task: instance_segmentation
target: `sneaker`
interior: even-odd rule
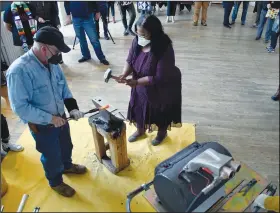
[[[274,49],[270,47],[267,49],[268,53],[274,53],[275,51],[275,49]]]
[[[69,169],[63,171],[63,174],[82,174],[86,173],[87,170],[85,166],[76,164],[72,164],[72,167]]]
[[[75,190],[71,187],[63,182],[61,184],[55,187],[50,187],[54,190],[61,195],[65,197],[71,197],[75,194]]]
[[[105,59],[104,59],[99,62],[105,65],[109,65],[109,62]]]
[[[108,35],[104,35],[105,40],[110,40],[109,36]]]
[[[8,142],[9,143],[2,143],[2,147],[4,151],[8,152],[9,151],[19,152],[24,150],[23,146],[22,146],[19,144],[12,143]]]
[[[235,21],[233,21],[229,24],[232,25],[236,24],[235,23]]]
[[[257,36],[255,39],[256,40],[260,40],[262,38]]]
[[[129,34],[128,30],[125,30],[123,34],[124,36],[128,36]]]
[[[225,27],[230,29],[232,27],[230,25],[224,24],[224,28]]]
[[[202,27],[203,26],[207,26],[207,23],[205,22],[201,22]]]
[[[87,58],[83,57],[77,61],[80,63],[90,60],[92,58]]]
[[[241,25],[245,25],[245,22],[242,22]]]
[[[198,22],[193,22],[193,26],[198,26]]]
[[[128,31],[129,34],[133,36],[137,36],[136,35],[132,30],[133,29],[129,28]]]
[[[167,136],[167,132],[164,136],[159,136],[158,134],[154,140],[151,141],[153,142],[151,142],[153,146],[156,146],[162,143]]]

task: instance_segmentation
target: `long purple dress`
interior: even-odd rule
[[[150,131],[172,129],[169,127],[181,127],[181,76],[180,70],[175,65],[174,51],[172,45],[168,47],[159,61],[150,51],[146,53],[141,51],[137,56],[136,54],[137,40],[134,39],[131,46],[127,60],[128,64],[133,68],[133,79],[138,79],[144,77],[149,76],[150,85],[144,86],[137,86],[131,90],[131,96],[128,109],[128,120],[133,123],[136,123],[138,128],[147,129]]]

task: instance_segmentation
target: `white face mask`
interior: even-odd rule
[[[150,44],[151,41],[146,39],[143,37],[138,36],[138,45],[142,46],[143,47],[148,46],[146,45]]]

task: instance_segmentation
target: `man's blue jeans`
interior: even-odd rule
[[[62,177],[63,171],[72,168],[72,153],[73,145],[71,140],[69,124],[67,123],[63,126],[58,128],[47,126],[40,125],[36,125],[39,132],[35,133],[30,130],[33,137],[36,143],[36,147],[37,151],[41,153],[41,161],[43,165],[45,171],[45,175],[49,181],[49,185],[53,187],[60,185],[63,181]]]
[[[86,38],[86,33],[94,49],[96,55],[99,60],[101,61],[105,59],[105,57],[101,48],[101,45],[96,31],[96,27],[93,14],[92,14],[87,18],[83,18],[73,17],[72,19],[75,32],[79,40],[82,54],[84,58],[88,59],[92,57],[91,56],[88,46]]]
[[[272,29],[275,19],[273,19],[267,18],[267,24],[265,37],[265,41],[269,41],[271,39]]]
[[[267,18],[265,17],[267,12],[267,10],[263,10],[263,8],[260,15],[260,21],[258,26],[256,38],[261,38],[265,23],[266,23]]]
[[[247,1],[243,1],[243,9],[241,19],[242,24],[245,24],[247,12],[249,6],[249,2]],[[235,21],[237,17],[238,12],[241,2],[240,0],[240,2],[236,2],[234,3],[234,7],[232,15],[232,22],[236,22]]]

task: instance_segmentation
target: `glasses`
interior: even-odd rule
[[[53,51],[56,53],[54,54],[52,53],[54,52],[49,49],[53,49],[47,45],[45,45],[49,51],[50,51],[52,55],[60,55],[61,53],[61,52],[57,50]]]

